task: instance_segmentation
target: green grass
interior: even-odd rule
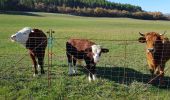
[[[164,88],[160,88],[157,86],[153,86],[147,83],[149,80],[150,74],[148,70],[144,49],[145,45],[141,44],[136,41],[139,36],[138,32],[145,32],[154,31],[162,33],[166,30],[168,32],[166,36],[170,37],[170,23],[167,21],[160,21],[140,20],[125,18],[106,18],[84,17],[60,14],[44,13],[35,13],[22,15],[19,13],[14,15],[10,14],[0,14],[0,79],[0,98],[1,100],[5,99],[9,100],[18,99],[41,99],[45,100],[49,99],[80,100],[99,100],[114,100],[112,99],[121,100],[135,100],[133,99],[142,100],[155,100],[159,99],[164,100],[168,100],[170,93],[169,89],[170,85],[169,84]],[[46,76],[31,77],[33,73],[31,61],[28,55],[28,51],[21,46],[17,43],[12,43],[9,39],[10,35],[16,32],[22,28],[27,26],[42,29],[45,33],[50,29],[55,30],[54,36],[55,38],[53,42],[53,64],[51,70],[51,87],[48,86],[48,80],[47,75],[48,65],[47,58],[48,54],[46,52],[45,63]],[[65,54],[65,43],[69,37],[80,38],[86,38],[96,42],[96,43],[101,44],[105,47],[109,48],[110,52],[106,54],[103,54],[99,63],[97,66],[97,74],[98,78],[97,81],[89,83],[87,77],[86,72],[83,68],[79,67],[79,74],[76,76],[67,76],[68,70]],[[166,79],[170,79],[170,72],[168,69],[165,75]],[[133,41],[122,41],[124,40],[135,40]],[[167,70],[170,64],[168,61]],[[119,39],[121,41],[114,41]],[[112,39],[113,41],[107,41]]]

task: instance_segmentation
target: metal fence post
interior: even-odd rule
[[[48,85],[50,88],[51,84],[51,78],[50,74],[51,72],[50,71],[52,67],[52,56],[53,42],[53,35],[54,31],[51,29],[49,29],[48,33],[47,31],[48,35]]]

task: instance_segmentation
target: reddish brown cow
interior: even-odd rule
[[[94,80],[95,80],[95,70],[96,64],[99,60],[101,53],[105,53],[110,51],[109,50],[101,47],[100,45],[96,45],[95,43],[85,39],[69,39],[66,44],[66,54],[68,59],[69,71],[69,75],[71,75],[77,72],[77,70],[76,63],[78,59],[84,59],[86,63],[86,68],[89,72],[89,81]],[[74,64],[75,69],[72,68],[72,64],[73,66]],[[73,64],[72,63],[73,61]]]
[[[143,36],[139,38],[139,42],[144,43],[146,43],[146,54],[147,60],[149,67],[149,69],[152,75],[156,74],[157,75],[158,75],[161,81],[160,80],[161,84],[163,81],[162,79],[164,75],[164,68],[166,63],[170,58],[170,43],[168,38],[163,35],[165,34],[159,34],[155,32],[149,32],[144,34],[140,33],[141,36]],[[152,80],[151,82],[153,82]]]
[[[26,27],[22,29],[15,34],[11,36],[11,40],[14,41],[18,42],[24,45],[24,47],[25,47],[29,50],[29,54],[32,60],[34,68],[34,76],[38,74],[37,66],[38,64],[40,66],[41,70],[41,74],[44,74],[45,73],[43,67],[44,63],[44,59],[45,51],[47,44],[47,38],[45,34],[43,33],[44,32],[38,29],[32,29],[28,27]],[[38,59],[38,63],[37,65],[36,57]]]

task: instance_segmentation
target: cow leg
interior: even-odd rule
[[[154,70],[155,67],[153,65],[149,64],[149,70],[151,74],[151,81],[150,82],[151,84],[154,83],[155,80],[153,80],[154,76],[155,68]]]
[[[159,73],[160,75],[159,79],[160,81],[160,85],[164,85],[165,84],[164,81],[163,76],[164,78],[164,66],[162,67],[161,65]]]
[[[39,53],[37,57],[38,59],[38,63],[41,69],[41,74],[45,74],[44,67],[43,69],[44,63],[44,59],[45,51],[44,51],[40,53]]]
[[[86,59],[86,61],[85,59],[87,69],[89,73],[88,80],[89,78],[89,82],[91,82],[91,81],[96,79],[95,72],[95,67],[96,65],[92,62]]]
[[[96,78],[96,76],[95,73],[96,75],[96,71],[95,68],[96,70],[96,65],[92,66],[91,70],[92,74],[92,78],[95,82]]]
[[[76,66],[77,59],[75,58],[73,58],[73,67],[74,65],[73,73],[76,74],[77,74],[77,64]]]
[[[89,74],[88,77],[90,83],[92,80],[93,79],[91,70],[90,65],[85,66],[87,67],[87,70]]]
[[[69,67],[68,71],[68,75],[72,75],[73,74],[72,61],[72,56],[68,54],[67,53],[68,65]]]
[[[34,72],[33,76],[36,76],[38,73],[37,67],[37,63],[35,57],[32,53],[29,53],[30,57],[31,57],[34,68]]]
[[[95,71],[96,72],[95,70],[96,64],[91,63],[88,68],[89,70],[89,74],[91,75],[89,75],[92,80],[95,81],[96,79]]]
[[[150,72],[153,77],[154,74],[154,70],[153,69],[149,69]]]
[[[91,80],[95,81],[96,79],[95,70],[95,66],[88,66],[87,68],[89,72],[89,82],[93,81]]]
[[[90,83],[92,80],[92,75],[90,62],[89,58],[84,58],[86,63],[86,67],[89,74],[88,77]]]
[[[149,70],[151,74],[151,78],[154,78],[154,69],[149,69]],[[152,82],[151,81],[151,83],[152,83]]]
[[[160,71],[160,75],[161,74],[159,79],[160,81],[160,85],[164,85],[165,83],[163,77],[164,77],[164,73]]]
[[[153,78],[154,74],[155,70],[154,72],[155,68],[154,70],[155,66],[153,65],[149,62],[148,61],[149,66],[149,70]]]

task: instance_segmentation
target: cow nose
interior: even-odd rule
[[[15,41],[16,36],[14,35],[11,36],[11,41]]]
[[[148,48],[148,52],[154,52],[154,49],[152,48]]]

